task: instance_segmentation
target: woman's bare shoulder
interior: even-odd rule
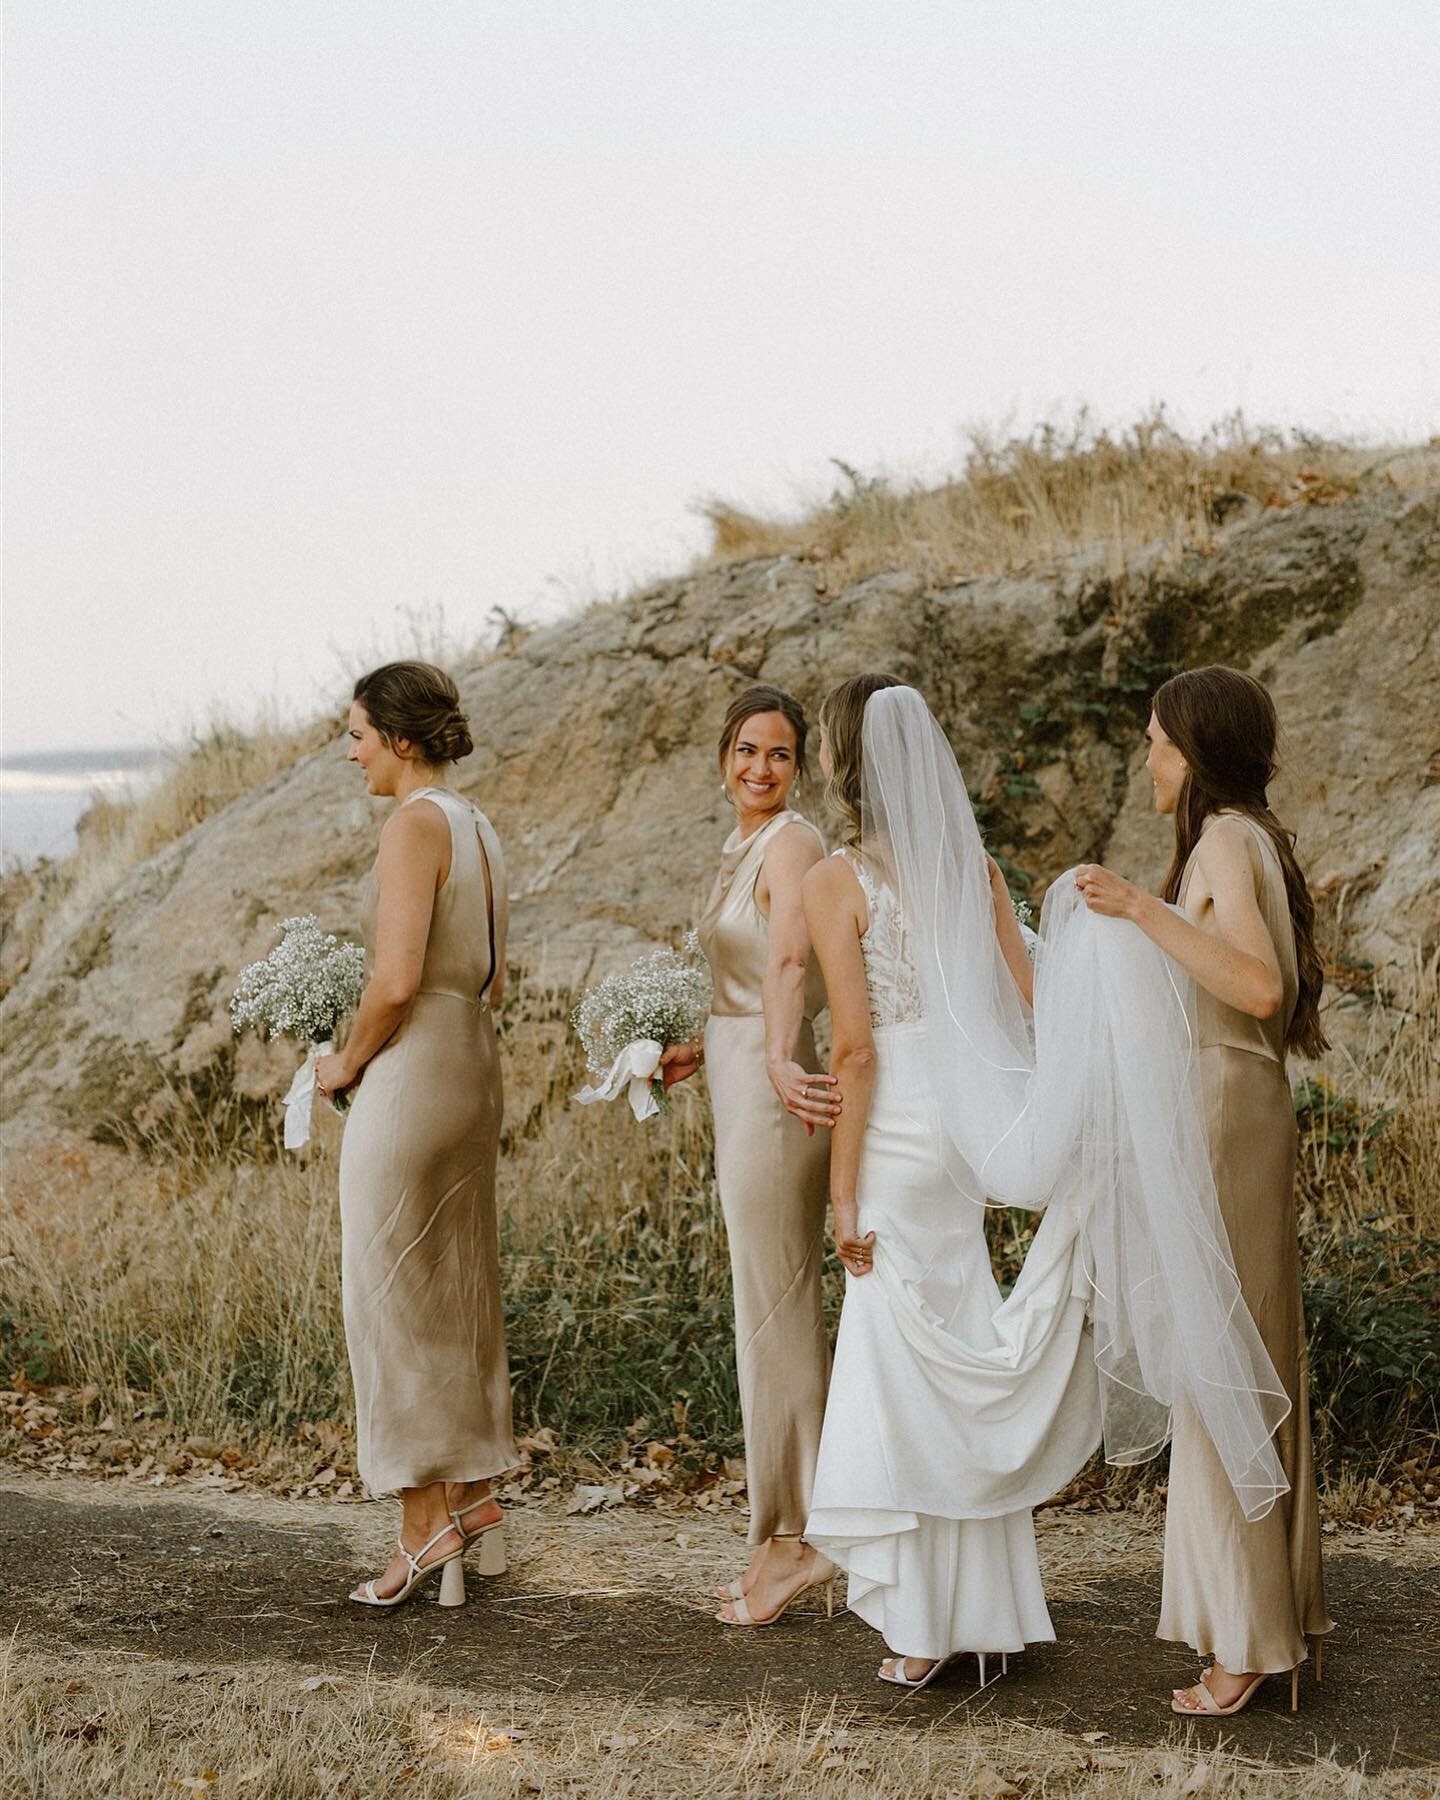
[[[849,858],[841,854],[832,854],[814,863],[805,874],[803,884],[804,895],[822,902],[846,899],[863,903],[863,890]]]
[[[765,847],[763,861],[768,875],[779,872],[800,876],[824,857],[823,845],[815,828],[802,818],[796,817],[779,829]]]
[[[448,818],[440,806],[425,796],[396,808],[382,826],[380,841],[382,847],[409,850],[420,850],[432,846],[442,846],[448,843],[450,830]]]

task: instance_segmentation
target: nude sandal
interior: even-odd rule
[[[735,1617],[728,1619],[716,1614],[717,1621],[728,1626],[751,1627],[769,1626],[777,1623],[788,1608],[810,1588],[824,1583],[827,1618],[833,1618],[833,1593],[838,1567],[817,1551],[808,1579],[786,1597],[772,1614],[759,1618],[750,1611],[747,1597],[741,1593],[729,1602]]]
[[[914,1682],[904,1674],[904,1664],[911,1659],[905,1655],[885,1659],[879,1667],[878,1679],[914,1691],[919,1691],[934,1682],[944,1670],[964,1652],[955,1652],[934,1662],[926,1674]],[[992,1653],[976,1652],[979,1674],[979,1687],[988,1686],[986,1671],[988,1658]],[[1001,1652],[1002,1675],[1008,1673],[1008,1653]]]
[[[480,1527],[475,1532],[467,1532],[463,1523],[465,1516],[490,1502],[495,1497],[488,1494],[449,1514],[453,1529],[461,1534],[463,1542],[461,1560],[442,1582],[439,1603],[443,1606],[457,1606],[463,1604],[466,1599],[463,1560],[473,1543],[479,1545],[474,1569],[482,1576],[493,1577],[504,1574],[508,1569],[502,1517]]]
[[[1207,1670],[1199,1680],[1184,1692],[1197,1692],[1201,1701],[1198,1707],[1182,1705],[1178,1697],[1172,1699],[1172,1711],[1183,1717],[1195,1718],[1232,1716],[1245,1709],[1268,1675],[1256,1675],[1230,1704],[1221,1706],[1211,1692],[1205,1677]],[[1324,1640],[1322,1635],[1307,1636],[1307,1642],[1313,1651],[1315,1684],[1322,1685],[1323,1650]],[[1291,1687],[1291,1713],[1299,1712],[1299,1677],[1301,1665],[1297,1663],[1290,1671]]]
[[[409,1568],[409,1576],[405,1583],[395,1594],[381,1597],[376,1591],[376,1578],[369,1579],[347,1597],[354,1602],[382,1608],[394,1607],[407,1600],[413,1591],[432,1575],[441,1574],[440,1604],[451,1605],[463,1603],[464,1595],[462,1561],[464,1554],[463,1546],[428,1563],[422,1561],[426,1553],[458,1527],[448,1522],[412,1556],[401,1539],[397,1539],[397,1547]],[[458,1585],[458,1598],[447,1598],[447,1592],[453,1594]]]

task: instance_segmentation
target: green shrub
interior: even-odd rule
[[[1304,1244],[1304,1300],[1308,1327],[1312,1406],[1330,1456],[1343,1461],[1365,1460],[1371,1467],[1427,1446],[1432,1453],[1439,1439],[1436,1395],[1440,1385],[1440,1241],[1387,1231],[1373,1218],[1356,1229],[1325,1232]]]

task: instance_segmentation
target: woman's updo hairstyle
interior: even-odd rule
[[[795,735],[796,774],[804,776],[807,723],[805,712],[800,702],[788,692],[773,685],[755,684],[738,695],[727,708],[718,743],[718,758],[721,775],[725,776],[731,752],[745,722],[756,715],[770,712],[779,713],[790,723]]]
[[[356,682],[352,699],[363,706],[369,721],[392,750],[400,739],[408,742],[418,758],[431,765],[457,761],[471,754],[474,747],[465,714],[459,708],[459,692],[452,678],[436,666],[418,661],[395,661],[374,669]]]

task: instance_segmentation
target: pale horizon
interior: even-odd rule
[[[1429,4],[1214,5],[1190,16],[1127,0],[1070,8],[726,4],[692,15],[650,0],[620,9],[543,1],[527,9],[256,0],[243,21],[216,0],[137,7],[98,1],[78,9],[11,5],[5,25],[5,755],[174,741],[215,715],[311,714],[342,694],[347,674],[406,642],[406,613],[436,614],[461,645],[482,637],[494,606],[534,620],[685,567],[706,543],[694,504],[712,495],[774,511],[827,491],[836,457],[868,472],[936,478],[959,467],[969,424],[1029,429],[1089,405],[1100,422],[1122,426],[1158,403],[1191,432],[1240,409],[1255,423],[1382,443],[1422,442],[1440,429],[1439,286],[1440,140],[1430,96],[1440,64],[1440,20]]]

